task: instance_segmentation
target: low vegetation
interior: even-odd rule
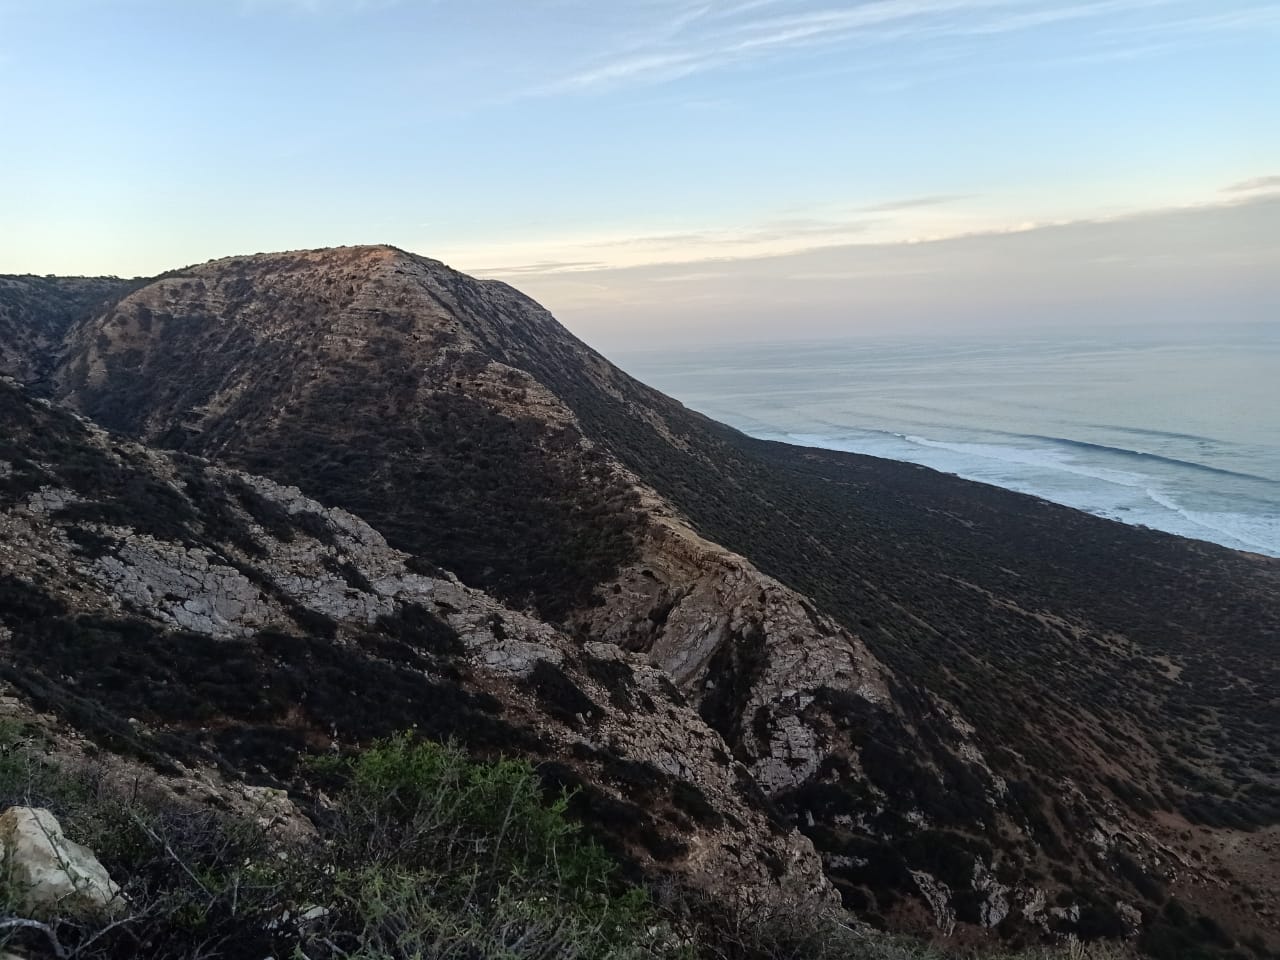
[[[1168,928],[1159,879],[1123,863],[1096,864],[1072,854],[1090,823],[1060,788],[1069,779],[1094,796],[1110,796],[1138,821],[1157,812],[1211,827],[1250,831],[1280,822],[1275,709],[1268,696],[1280,685],[1280,664],[1271,653],[1280,628],[1276,568],[1225,549],[1136,528],[984,485],[967,483],[909,464],[756,440],[700,416],[615,370],[604,390],[536,337],[514,333],[505,362],[523,366],[574,409],[585,433],[673,502],[706,537],[744,555],[856,632],[896,674],[895,702],[910,704],[922,742],[893,742],[852,704],[817,704],[848,735],[849,759],[899,803],[887,811],[852,786],[841,796],[823,774],[778,803],[825,854],[864,866],[829,870],[849,906],[871,921],[915,890],[907,869],[931,869],[940,854],[972,864],[976,839],[1028,879],[1048,880],[1086,908],[1090,934],[1111,937],[1124,927],[1115,900],[1136,903],[1150,928]],[[1008,785],[1008,813],[1036,848],[1014,843],[981,802],[991,788],[955,761],[954,730],[931,706],[934,693],[959,707],[993,770]],[[704,703],[704,714],[733,746],[751,735],[729,695],[752,679],[739,642]],[[1166,957],[1226,955],[1241,950],[1194,920],[1149,940]],[[947,830],[922,845],[900,813],[913,807]],[[850,842],[831,822],[874,816],[875,830]],[[977,920],[974,897],[955,903],[961,920]],[[636,410],[661,417],[665,429],[656,431]]]
[[[323,757],[308,764],[310,782],[331,791],[332,802],[317,807],[318,837],[304,839],[276,838],[251,818],[184,808],[156,791],[113,782],[100,769],[64,769],[44,756],[37,739],[12,726],[0,733],[0,805],[40,805],[53,810],[71,836],[93,849],[122,887],[128,910],[114,920],[14,915],[15,891],[5,891],[7,920],[33,920],[1,927],[11,949],[49,951],[61,957],[295,957],[373,960],[419,957],[493,958],[674,956],[680,952],[674,933],[645,892],[615,883],[613,863],[566,814],[566,796],[546,798],[530,765],[520,761],[473,762],[459,747],[394,736],[350,757]]]
[[[832,917],[778,905],[739,910],[669,888],[656,892],[622,881],[612,861],[569,814],[566,795],[548,795],[530,764],[513,760],[476,761],[459,747],[398,735],[348,756],[325,755],[305,763],[309,788],[330,799],[313,807],[317,835],[271,831],[259,817],[185,805],[155,787],[109,774],[106,767],[61,765],[37,731],[9,721],[0,727],[0,810],[16,804],[49,807],[72,838],[94,850],[121,887],[125,908],[110,918],[21,912],[19,892],[0,884],[0,948],[68,960],[288,957],[303,960],[491,960],[667,958],[683,960],[942,960],[943,955],[919,944],[874,936]],[[1068,954],[1101,959],[1120,954],[1096,949]],[[1023,960],[1068,956],[1048,951],[1020,954]]]
[[[301,265],[229,263],[215,319],[202,301],[206,280],[177,274],[163,278],[174,297],[191,298],[179,316],[132,301],[106,319],[102,341],[100,360],[109,374],[103,383],[92,382],[84,356],[64,370],[65,385],[78,392],[81,408],[109,428],[141,436],[168,448],[215,458],[292,485],[328,504],[350,510],[377,527],[391,543],[520,608],[535,608],[545,620],[563,621],[574,608],[592,602],[593,590],[633,557],[637,499],[630,487],[611,472],[601,451],[587,449],[576,427],[520,414],[523,382],[519,376],[475,386],[487,363],[479,354],[455,348],[450,330],[421,330],[412,314],[399,307],[371,315],[359,347],[334,351],[313,333],[357,288],[330,289],[333,278],[317,268],[307,284]],[[252,323],[238,323],[241,311],[254,315],[268,302],[277,322],[297,325],[301,338],[263,338]],[[131,331],[143,331],[146,349],[122,346]],[[248,367],[272,371],[243,385],[237,381]],[[265,266],[285,268],[284,274],[268,280],[255,272]],[[200,412],[210,406],[221,412],[205,421]]]

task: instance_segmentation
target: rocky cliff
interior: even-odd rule
[[[779,822],[715,732],[689,707],[660,670],[608,643],[575,643],[551,627],[502,605],[439,571],[425,572],[359,518],[305,498],[299,491],[186,456],[170,456],[117,440],[64,411],[32,400],[0,380],[0,644],[6,652],[0,676],[35,707],[53,713],[101,744],[175,772],[204,769],[261,784],[288,787],[299,756],[414,728],[436,739],[453,738],[481,754],[514,753],[536,758],[548,783],[577,789],[574,809],[638,869],[682,875],[701,887],[757,898],[780,890],[791,899],[822,902],[831,891],[809,841]]]
[[[670,684],[731,758],[741,800],[807,835],[847,906],[876,924],[1030,937],[1046,933],[1120,937],[1163,929],[1174,896],[1245,932],[1275,936],[1275,872],[1257,852],[1274,842],[1277,809],[1274,651],[1280,617],[1277,564],[1129,527],[901,464],[753,441],[635,382],[564,330],[544,309],[503,284],[476,281],[427,259],[376,246],[237,258],[172,272],[73,326],[57,350],[56,395],[110,428],[285,485],[362,518],[417,577],[447,569],[515,614],[550,623],[564,662],[625,662],[632,673]],[[604,717],[616,713],[614,668],[597,666],[568,679]],[[511,721],[506,736],[556,728],[554,712]],[[152,616],[176,615],[154,591],[134,600]],[[54,364],[51,350],[34,343],[28,362]],[[501,661],[493,636],[472,646]],[[792,884],[817,888],[799,866]],[[350,620],[348,609],[308,608]]]

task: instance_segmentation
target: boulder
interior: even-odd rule
[[[113,912],[124,905],[121,892],[92,851],[68,839],[57,819],[48,809],[13,806],[0,815],[0,881],[15,901],[28,911],[43,914],[73,914]]]

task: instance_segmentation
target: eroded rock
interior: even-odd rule
[[[10,896],[31,913],[69,915],[90,912],[116,912],[125,906],[120,890],[92,851],[67,838],[58,820],[45,808],[11,807],[0,815],[0,861],[4,884]]]

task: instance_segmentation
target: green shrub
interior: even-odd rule
[[[605,886],[613,867],[596,845],[582,834],[580,826],[566,818],[567,796],[546,803],[537,774],[524,760],[473,761],[459,745],[417,740],[406,734],[380,741],[349,759],[317,758],[310,767],[345,780],[338,804],[343,822],[339,833],[348,838],[391,839],[397,860],[426,855],[471,856],[474,849],[485,847],[495,873],[505,870],[530,873],[595,891]]]
[[[334,802],[317,815],[320,837],[300,844],[270,837],[253,820],[186,807],[151,790],[116,785],[93,767],[63,767],[45,756],[40,739],[13,725],[0,726],[0,805],[44,805],[55,812],[69,836],[94,850],[124,891],[130,910],[119,924],[18,914],[15,897],[0,888],[0,946],[82,958],[305,957],[311,960],[386,960],[453,957],[482,960],[675,957],[683,953],[643,890],[616,882],[613,863],[566,815],[566,796],[547,802],[532,766],[516,761],[478,762],[457,746],[393,737],[349,758],[325,758],[310,765],[315,779],[336,790]]]
[[[399,735],[347,757],[319,757],[304,765],[311,788],[323,788],[333,799],[315,806],[318,836],[302,843],[270,836],[254,819],[187,806],[143,785],[122,783],[90,765],[60,765],[36,730],[0,722],[0,809],[15,804],[49,806],[71,838],[93,849],[122,888],[130,908],[117,922],[21,914],[11,891],[0,888],[0,950],[80,960],[276,957],[297,960],[785,960],[943,960],[936,948],[855,928],[839,911],[823,913],[789,901],[735,905],[717,897],[669,891],[658,902],[644,889],[621,882],[612,862],[571,817],[568,794],[548,800],[535,769],[521,760],[476,761],[459,747]],[[1023,953],[1023,960],[1103,960],[1114,953],[1091,951]]]
[[[606,957],[652,955],[660,944],[656,911],[642,891],[614,884],[614,864],[567,816],[568,796],[546,802],[537,774],[525,760],[474,761],[457,745],[415,740],[406,735],[381,741],[349,759],[324,758],[311,764],[321,775],[336,776],[342,782],[333,822],[327,829],[333,844],[338,912],[347,916],[367,957],[437,955]]]

